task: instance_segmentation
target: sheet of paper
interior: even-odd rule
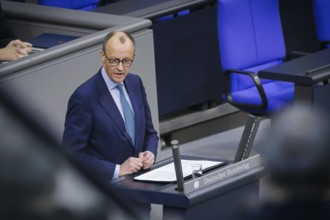
[[[141,175],[135,177],[134,179],[136,180],[145,181],[166,182],[175,182],[176,180],[176,176],[175,172],[174,163],[173,162],[168,164],[150,171]],[[211,167],[222,164],[223,162],[218,161],[198,160],[181,160],[182,168],[184,177],[190,176],[192,172],[191,169],[191,164],[198,163],[202,164],[203,170],[204,170]]]

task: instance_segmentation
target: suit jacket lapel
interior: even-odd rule
[[[131,140],[126,130],[125,126],[124,121],[109,91],[102,77],[101,71],[97,80],[97,88],[99,92],[100,95],[98,100],[100,104],[108,114],[109,116],[115,123],[123,134],[130,142],[132,144]]]

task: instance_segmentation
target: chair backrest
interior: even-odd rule
[[[286,55],[285,46],[280,17],[279,10],[278,0],[218,0],[218,34],[220,50],[221,62],[223,70],[230,69],[251,70],[256,73],[261,69],[273,66],[281,63]],[[231,82],[231,87],[232,91],[248,88],[253,86],[252,82],[244,77],[238,76],[233,76]]]
[[[83,10],[91,10],[97,7],[99,3],[99,0],[55,0],[38,0],[38,4],[43,5],[58,7],[65,8]]]
[[[328,42],[327,47],[330,48],[330,42],[329,44],[330,38],[330,1],[328,0],[313,0],[313,6],[315,23],[318,41],[321,43],[324,42]]]

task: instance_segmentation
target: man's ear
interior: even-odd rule
[[[102,50],[100,50],[99,55],[103,63],[105,62],[105,58],[104,51]]]

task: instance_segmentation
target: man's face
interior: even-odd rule
[[[119,83],[123,82],[127,75],[130,68],[130,67],[131,66],[126,64],[130,62],[128,61],[133,61],[135,57],[135,50],[134,46],[132,42],[128,40],[127,41],[123,43],[118,40],[114,38],[112,38],[107,42],[106,46],[106,50],[100,52],[100,55],[103,62],[103,64],[108,75],[113,82]],[[122,62],[118,63],[118,60]]]

